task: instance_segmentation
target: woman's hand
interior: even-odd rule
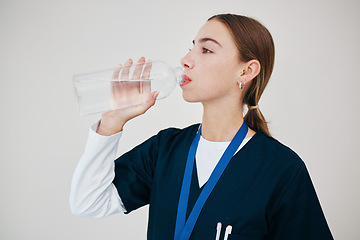
[[[122,131],[124,124],[131,119],[144,113],[152,106],[155,104],[155,101],[159,93],[155,92],[151,93],[150,81],[122,81],[129,79],[129,68],[123,68],[119,64],[113,75],[112,86],[112,106],[114,110],[103,113],[101,119],[97,132],[99,134],[109,136]],[[133,70],[132,79],[148,79],[150,74],[151,66],[151,62],[145,63],[145,58],[141,57],[138,61],[139,65]],[[124,65],[124,67],[134,64],[130,58]],[[120,80],[119,82],[119,74],[122,69]]]

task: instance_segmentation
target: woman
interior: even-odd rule
[[[238,15],[224,14],[211,17],[199,31],[193,43],[193,49],[181,60],[185,76],[181,85],[184,99],[189,102],[202,102],[203,110],[202,124],[196,124],[183,129],[168,129],[164,130],[120,157],[114,162],[117,146],[123,127],[127,121],[141,114],[154,105],[157,93],[153,92],[146,103],[128,109],[111,111],[103,114],[99,123],[90,132],[87,146],[74,175],[70,200],[73,213],[82,216],[101,217],[119,212],[128,213],[149,203],[148,239],[308,239],[332,239],[331,235],[309,176],[304,163],[294,152],[271,137],[265,120],[259,108],[258,103],[272,72],[274,61],[274,46],[272,38],[267,29],[256,20]],[[243,117],[243,105],[248,107],[248,113]],[[133,61],[129,60],[124,65],[131,65]],[[146,61],[142,57],[139,62]]]

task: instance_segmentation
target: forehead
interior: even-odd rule
[[[195,39],[195,43],[196,42],[200,40],[198,39],[211,38],[215,40],[221,44],[221,46],[227,46],[234,45],[233,37],[232,36],[228,29],[224,24],[217,20],[213,19],[214,20],[207,21],[200,29]]]

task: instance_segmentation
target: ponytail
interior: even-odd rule
[[[265,134],[271,136],[267,123],[264,116],[261,111],[258,104],[259,101],[266,84],[260,84],[266,82],[260,71],[260,74],[252,80],[252,82],[249,88],[245,94],[243,101],[243,104],[247,104],[248,110],[244,118],[245,121],[249,128],[256,132],[260,132]]]
[[[244,118],[245,121],[249,128],[255,131],[256,132],[260,132],[265,134],[269,136],[271,136],[270,132],[269,131],[267,123],[265,119],[265,118],[260,110],[257,105],[257,107],[252,109],[250,108],[252,107],[248,107],[248,110]]]

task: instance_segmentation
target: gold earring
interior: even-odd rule
[[[241,82],[239,82],[239,88],[242,89],[243,89],[243,83]]]

